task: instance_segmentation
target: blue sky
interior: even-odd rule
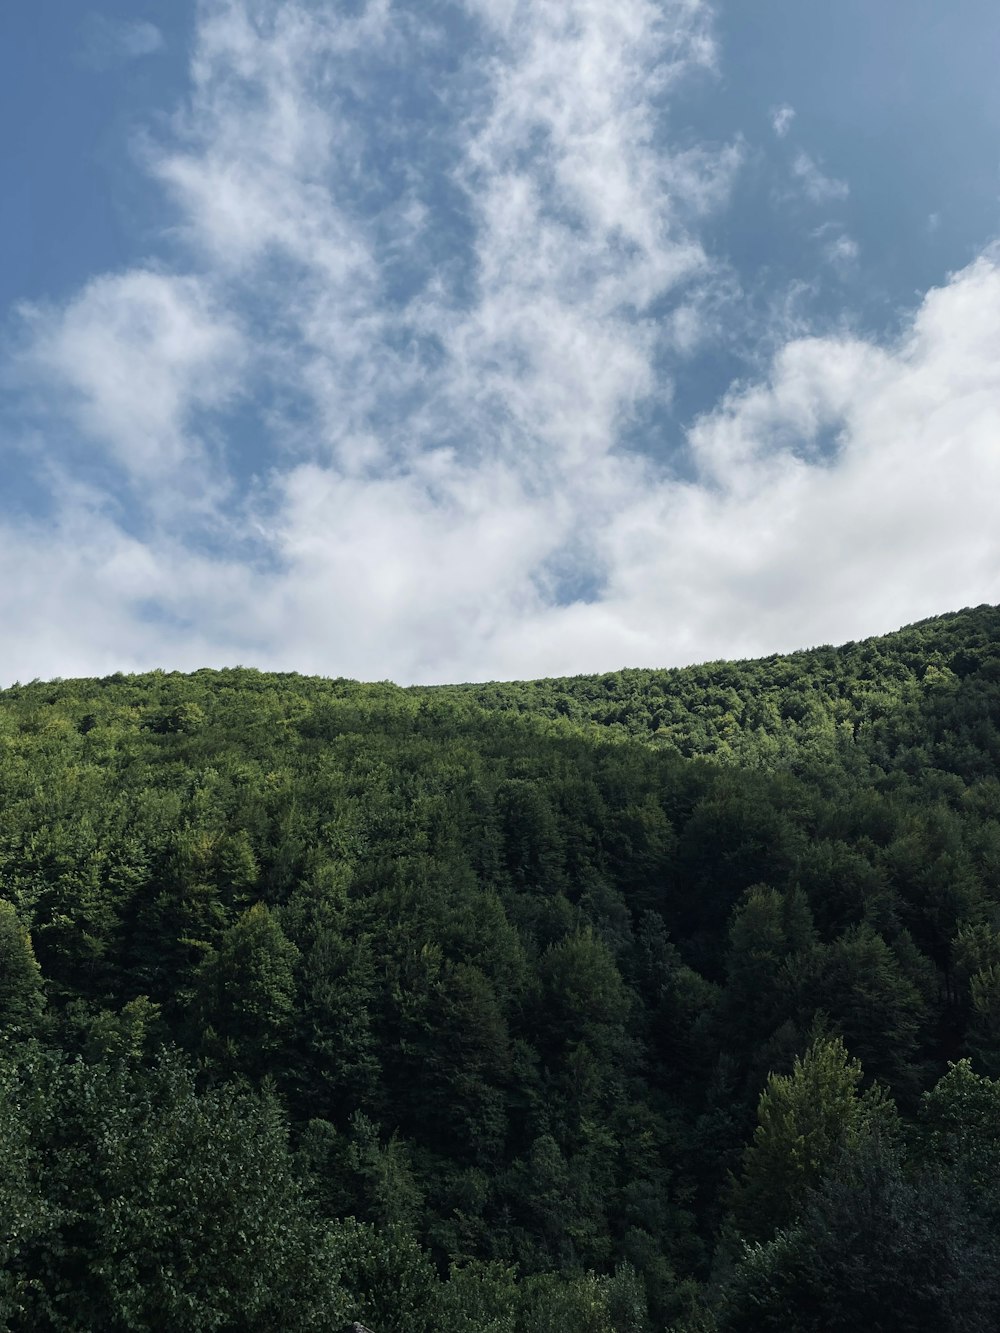
[[[1000,445],[1000,88],[994,74],[1000,11],[983,0],[846,0],[835,8],[780,0],[712,5],[698,0],[132,0],[88,9],[76,0],[9,0],[0,12],[0,536],[0,680],[234,663],[410,682],[569,673],[767,653],[886,631],[918,617],[998,597]]]

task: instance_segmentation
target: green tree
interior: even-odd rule
[[[993,1333],[1000,1319],[1000,1236],[968,1195],[954,1171],[935,1167],[916,1175],[906,1169],[896,1146],[877,1133],[861,1138],[844,1150],[821,1184],[808,1193],[797,1221],[765,1243],[748,1245],[721,1299],[718,1324],[721,1333],[852,1333],[860,1329],[883,1329],[902,1333]]]
[[[914,1066],[921,1035],[928,1016],[925,1001],[911,980],[904,973],[900,961],[881,934],[866,923],[845,932],[841,937],[810,955],[798,983],[799,1010],[806,1023],[817,1010],[826,1014],[849,1048],[859,1058],[870,1077],[883,1078],[897,1093],[913,1093],[920,1072]]]
[[[543,988],[544,1041],[553,1054],[565,1054],[584,1043],[602,1062],[615,1060],[623,1055],[624,1028],[632,1000],[610,950],[591,928],[587,927],[569,935],[546,951],[538,965]]]
[[[1000,1225],[1000,1081],[975,1073],[968,1059],[951,1064],[947,1073],[919,1101],[916,1145],[918,1156],[925,1164],[946,1163],[956,1168],[969,1189],[987,1204]]]
[[[861,1092],[862,1063],[849,1057],[840,1037],[818,1037],[788,1075],[771,1074],[759,1101],[757,1129],[744,1154],[741,1174],[732,1194],[733,1219],[744,1238],[763,1240],[793,1221],[808,1189],[818,1183],[842,1149],[876,1125],[892,1125],[894,1110],[878,1088]]]
[[[203,1044],[224,1070],[242,1071],[256,1077],[280,1071],[279,1054],[289,1036],[294,1012],[295,988],[295,965],[300,951],[287,938],[276,915],[264,904],[259,902],[244,912],[223,936],[218,949],[207,954],[195,976],[193,1008]]]
[[[437,1327],[453,1333],[519,1333],[520,1323],[518,1317],[519,1294],[516,1269],[499,1263],[475,1262],[452,1266],[448,1280],[440,1289],[436,1310]]]
[[[609,1302],[608,1282],[588,1273],[583,1275],[543,1274],[525,1279],[521,1288],[519,1333],[563,1333],[571,1328],[576,1333],[616,1333]]]
[[[376,1330],[398,1330],[407,1333],[438,1333],[436,1310],[439,1299],[439,1280],[429,1257],[407,1230],[396,1227],[381,1230],[350,1218],[338,1224],[335,1231],[337,1251],[345,1284],[351,1295],[351,1316]]]
[[[29,933],[22,924],[15,908],[10,902],[0,899],[0,1029],[16,1029],[29,1032],[37,1025],[44,1003],[41,971],[35,957]]]
[[[1000,1074],[1000,930],[985,922],[963,924],[958,931],[952,947],[956,983],[960,988],[959,1003],[967,1019],[966,1044],[981,1066],[992,1075]]]
[[[347,1315],[333,1240],[309,1207],[292,1172],[283,1115],[274,1100],[222,1088],[198,1094],[191,1070],[178,1055],[164,1054],[146,1071],[127,1058],[113,1065],[66,1061],[58,1054],[27,1048],[8,1060],[0,1108],[0,1127],[14,1106],[14,1126],[5,1130],[14,1147],[20,1201],[6,1237],[8,1319],[12,1333],[49,1329],[64,1333],[161,1327],[184,1333],[267,1333],[272,1329],[325,1330]]]
[[[755,885],[749,888],[734,911],[730,922],[726,996],[726,1029],[744,1047],[767,1038],[779,1024],[787,1010],[788,994],[797,959],[813,947],[816,937],[809,906],[804,893],[798,888],[781,893],[765,885]]]

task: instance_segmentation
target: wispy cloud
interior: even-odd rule
[[[815,204],[825,204],[846,199],[849,194],[849,186],[845,181],[826,175],[813,158],[802,149],[796,154],[791,167],[792,175],[807,198]]]
[[[427,679],[551,672],[757,653],[873,633],[939,609],[994,599],[1000,564],[993,509],[1000,478],[1000,370],[991,351],[1000,335],[1000,267],[986,257],[928,296],[899,342],[888,348],[852,339],[798,339],[784,347],[765,382],[745,387],[700,422],[690,438],[698,474],[688,483],[673,482],[622,457],[604,463],[604,508],[546,489],[531,499],[509,469],[485,464],[467,475],[472,491],[464,499],[453,475],[446,499],[432,493],[433,459],[424,459],[424,471],[363,482],[314,465],[287,474],[272,538],[282,552],[281,568],[263,575],[237,559],[205,559],[169,541],[136,542],[80,495],[66,508],[57,530],[25,528],[2,536],[0,564],[21,574],[0,584],[4,622],[22,629],[5,647],[8,674],[142,666],[165,660],[190,668],[204,661],[251,660],[281,667]],[[583,530],[582,541],[605,572],[601,597],[558,606],[530,575],[547,548],[546,523],[563,521],[563,506]],[[159,620],[139,614],[154,602]]]
[[[988,515],[1000,478],[1000,458],[993,444],[1000,419],[1000,370],[989,350],[1000,333],[1000,271],[992,258],[983,258],[926,298],[900,342],[886,349],[862,340],[799,339],[778,355],[769,382],[741,390],[693,431],[692,444],[709,489],[661,487],[616,525],[616,551],[622,575],[615,589],[622,616],[630,621],[640,606],[656,620],[648,588],[670,589],[661,598],[699,650],[756,652],[871,633],[947,607],[995,599],[1000,567],[1000,544]],[[676,655],[682,636],[666,632]]]
[[[484,69],[491,95],[480,114],[472,116],[458,174],[477,231],[474,246],[477,301],[457,314],[446,307],[428,312],[430,324],[448,352],[454,410],[479,409],[478,432],[505,418],[503,442],[555,462],[581,465],[614,446],[620,420],[644,395],[654,392],[653,363],[663,326],[644,317],[651,307],[712,268],[691,224],[723,199],[739,160],[738,150],[671,152],[663,141],[655,105],[676,80],[711,65],[713,52],[700,6],[655,6],[643,0],[630,0],[610,10],[584,2],[556,5],[474,6],[500,43]]]
[[[795,108],[788,104],[782,104],[771,109],[770,116],[772,128],[776,136],[780,139],[786,138],[789,133],[796,114]]]
[[[117,66],[158,52],[163,49],[164,41],[161,30],[149,20],[114,20],[93,12],[83,22],[83,36],[79,56],[81,63],[98,72],[104,72]]]
[[[834,264],[851,264],[859,258],[860,248],[857,241],[852,237],[843,232],[827,243],[826,250],[827,256]]]
[[[823,256],[826,262],[833,268],[844,274],[854,269],[860,256],[860,246],[856,239],[844,230],[835,222],[828,222],[816,229],[812,234],[820,243]]]
[[[245,351],[237,323],[231,315],[215,309],[204,282],[194,277],[134,269],[122,274],[96,278],[62,309],[26,306],[20,308],[25,348],[12,367],[22,387],[38,393],[38,407],[49,421],[58,414],[74,423],[91,447],[107,452],[127,475],[144,480],[157,476],[160,484],[194,462],[200,446],[192,426],[198,411],[220,407],[235,390]]]

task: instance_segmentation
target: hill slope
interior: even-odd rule
[[[770,763],[795,760],[801,747],[832,739],[835,734],[866,735],[875,723],[895,714],[911,714],[931,688],[944,693],[983,668],[994,681],[1000,654],[1000,607],[983,606],[919,622],[896,632],[835,648],[827,646],[785,655],[740,662],[723,661],[669,670],[637,670],[526,682],[417,688],[417,692],[473,701],[485,708],[610,727],[621,733],[673,747],[686,756],[713,755],[740,762]]]
[[[0,693],[0,1020],[5,1028],[0,1117],[9,1166],[0,1194],[9,1229],[0,1237],[0,1317],[16,1328],[337,1328],[358,1317],[375,1329],[497,1331],[805,1327],[819,1298],[833,1327],[846,1291],[873,1325],[918,1293],[927,1328],[995,1327],[1000,1201],[995,1195],[1000,1042],[1000,611],[983,606],[860,644],[749,663],[523,684],[412,689],[234,670],[29,684]],[[945,1266],[986,1322],[961,1323],[933,1275]],[[870,1233],[848,1236],[851,1201],[866,1189]],[[812,1270],[841,1275],[819,1296],[801,1284]],[[892,1275],[921,1253],[907,1293]]]

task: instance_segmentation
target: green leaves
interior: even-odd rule
[[[861,1062],[849,1058],[840,1037],[820,1038],[813,1042],[803,1058],[796,1058],[791,1075],[770,1075],[759,1102],[757,1127],[752,1142],[745,1151],[741,1176],[732,1196],[733,1217],[740,1234],[749,1239],[767,1239],[794,1220],[808,1190],[819,1182],[834,1163],[843,1148],[875,1129],[891,1129],[895,1110],[877,1088],[861,1093]]]
[[[972,1273],[966,1214],[982,1221],[986,1255],[994,1226],[993,1087],[980,1076],[1000,1070],[1000,782],[1000,611],[985,607],[876,641],[753,662],[532,683],[411,690],[237,669],[21,686],[0,696],[0,1025],[14,1040],[2,1102],[8,1311],[26,1327],[140,1327],[169,1313],[175,1327],[322,1327],[342,1311],[383,1333],[442,1327],[473,1333],[630,1329],[700,1318],[691,1290],[708,1279],[721,1230],[752,1290],[778,1298],[810,1262],[830,1303],[843,1266],[864,1267],[849,1230],[848,1181],[870,1190],[885,1296],[892,1254],[947,1257]],[[865,1088],[858,1061],[920,1119],[909,1158],[877,1161],[873,1143],[896,1136],[886,1095]],[[905,1210],[925,1208],[933,1192],[924,1153],[945,1163],[948,1239],[935,1251],[926,1218],[907,1234]],[[973,1057],[919,1103],[945,1054]],[[340,1300],[338,1246],[357,1298]],[[160,1053],[167,1042],[181,1042],[197,1065]],[[727,1232],[725,1178],[738,1173]],[[63,1043],[64,1054],[30,1045],[32,1035]]]
[[[218,948],[208,953],[195,974],[192,1007],[203,1048],[224,1072],[245,1072],[258,1079],[269,1072],[275,1073],[278,1056],[290,1034],[295,1010],[295,965],[299,956],[298,948],[287,939],[276,916],[261,902],[246,910],[223,935]]]
[[[28,1034],[36,1027],[43,1008],[42,978],[29,935],[20,920],[14,905],[0,898],[0,1031],[13,1029]]]
[[[992,1333],[1000,1319],[1000,1236],[994,1219],[951,1167],[932,1165],[916,1172],[901,1156],[898,1144],[872,1133],[844,1149],[822,1182],[806,1195],[796,1221],[764,1244],[749,1245],[718,1300],[719,1333],[828,1333],[832,1330],[891,1329],[895,1333]]]
[[[7,1178],[6,1295],[13,1328],[77,1330],[165,1327],[184,1333],[327,1329],[348,1310],[337,1280],[337,1258],[329,1233],[312,1212],[292,1173],[283,1115],[273,1100],[224,1088],[199,1094],[192,1073],[179,1056],[166,1054],[145,1070],[130,1061],[90,1065],[32,1048],[9,1056],[0,1093],[0,1122],[14,1169]]]

